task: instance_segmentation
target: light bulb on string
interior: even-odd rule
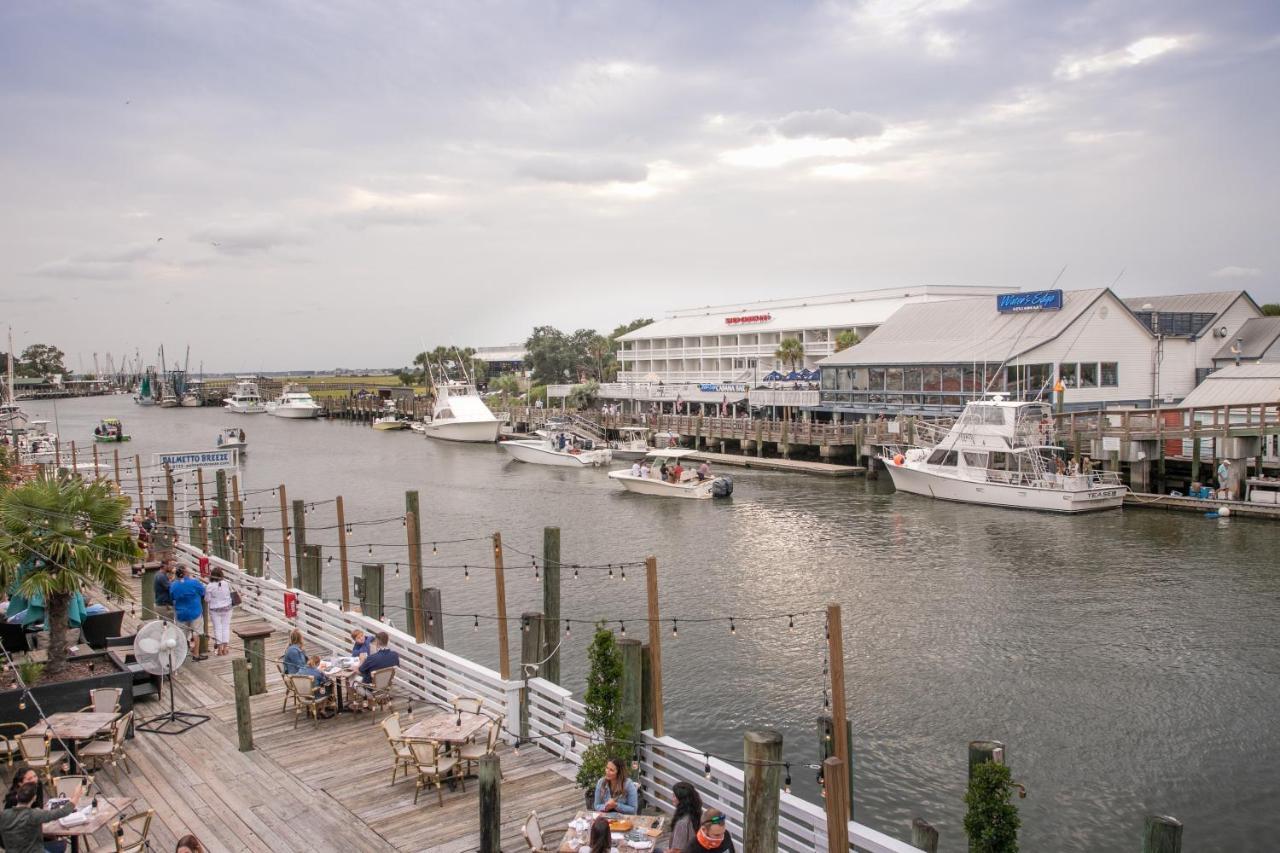
[[[620,621],[620,632],[622,637],[627,637],[626,629],[624,621]]]
[[[613,570],[611,563],[608,567],[608,577],[611,581],[614,577]]]
[[[626,578],[625,566],[621,566],[621,580],[625,582]]]
[[[784,786],[784,792],[789,794],[791,791],[791,783],[790,766],[788,762],[787,764],[784,764],[785,771]]]
[[[672,632],[672,638],[678,638],[678,620],[673,619]]]
[[[794,615],[790,613],[788,617],[789,621],[788,628],[789,632],[794,632],[795,627],[794,624]]]
[[[704,766],[703,771],[705,779],[710,779],[712,775],[711,767],[709,761],[709,755],[704,752]]]
[[[529,619],[526,617],[522,617],[522,631],[527,633],[529,630]]]
[[[368,555],[372,557],[373,551],[373,547],[371,543],[369,543],[368,546]]]
[[[566,620],[566,624],[565,635],[566,639],[571,638],[571,620]]]
[[[469,580],[470,578],[469,571],[469,567],[465,563],[463,567],[464,569],[464,580]]]
[[[736,627],[734,617],[730,616],[729,619],[729,627],[731,635],[736,635]]]
[[[574,574],[574,578],[575,580],[579,579],[579,570],[577,565],[576,564],[573,566]]]
[[[439,554],[438,553],[437,547],[435,542],[433,542],[432,545],[432,551],[433,555]]]
[[[396,561],[394,571],[394,575],[399,578],[400,572],[400,564]]]
[[[478,631],[479,627],[479,619],[477,614],[474,619],[473,631]]]

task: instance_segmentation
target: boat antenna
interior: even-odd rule
[[[983,393],[984,398],[989,393],[991,386],[999,376],[1001,371],[1006,365],[1013,354],[1014,349],[1029,324],[1024,324],[1011,344],[1008,352],[985,387]],[[1067,269],[1069,264],[1065,264],[1051,283],[1050,289],[1056,286]]]
[[[453,350],[458,359],[459,366],[462,373],[463,381],[467,384],[471,384],[471,380],[463,356],[459,349],[454,345]]]

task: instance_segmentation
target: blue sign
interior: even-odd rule
[[[1001,313],[1013,313],[1031,311],[1060,310],[1063,305],[1063,290],[1048,290],[1031,292],[1002,294],[997,296],[997,310]]]

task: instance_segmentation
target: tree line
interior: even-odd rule
[[[45,344],[32,344],[24,349],[20,355],[14,354],[14,369],[17,376],[28,378],[48,379],[56,375],[65,375],[70,373],[64,364],[65,353],[56,346]],[[10,353],[0,352],[0,371],[6,370]]]

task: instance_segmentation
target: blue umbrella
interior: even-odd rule
[[[762,377],[763,381],[778,381],[782,379],[782,374],[775,370],[770,372]]]
[[[798,381],[802,378],[800,374],[796,371],[793,370],[787,374],[785,378],[786,381]]]
[[[801,378],[805,380],[811,380],[813,373],[807,368],[803,368],[800,372]]]

